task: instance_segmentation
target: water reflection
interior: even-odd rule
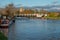
[[[31,19],[25,20],[27,19],[23,20],[20,20],[16,19],[15,24],[10,26],[9,31],[9,40],[57,40],[57,39],[60,40],[59,38],[60,38],[60,36],[59,36],[60,34],[60,30],[59,32],[60,28],[60,20],[49,20],[35,19]]]

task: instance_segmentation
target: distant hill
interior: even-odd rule
[[[23,6],[24,9],[35,9],[39,10],[42,9],[52,12],[60,12],[60,5],[47,5],[45,6],[33,6],[31,7]],[[20,8],[19,6],[18,8]]]

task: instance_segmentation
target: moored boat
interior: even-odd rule
[[[3,28],[8,28],[9,24],[9,20],[7,19],[4,20],[3,18],[1,21],[0,27]]]

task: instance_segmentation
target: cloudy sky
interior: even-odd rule
[[[14,3],[16,5],[21,4],[24,6],[42,6],[47,5],[51,5],[56,3],[56,4],[60,4],[60,0],[4,0],[0,0],[0,7],[4,7],[6,5],[10,3]],[[57,3],[55,2],[57,1]],[[20,6],[21,5],[19,5],[19,6]]]

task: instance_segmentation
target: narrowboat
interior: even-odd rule
[[[0,27],[3,28],[8,28],[9,24],[9,20],[7,19],[4,20],[3,18],[1,21]]]

